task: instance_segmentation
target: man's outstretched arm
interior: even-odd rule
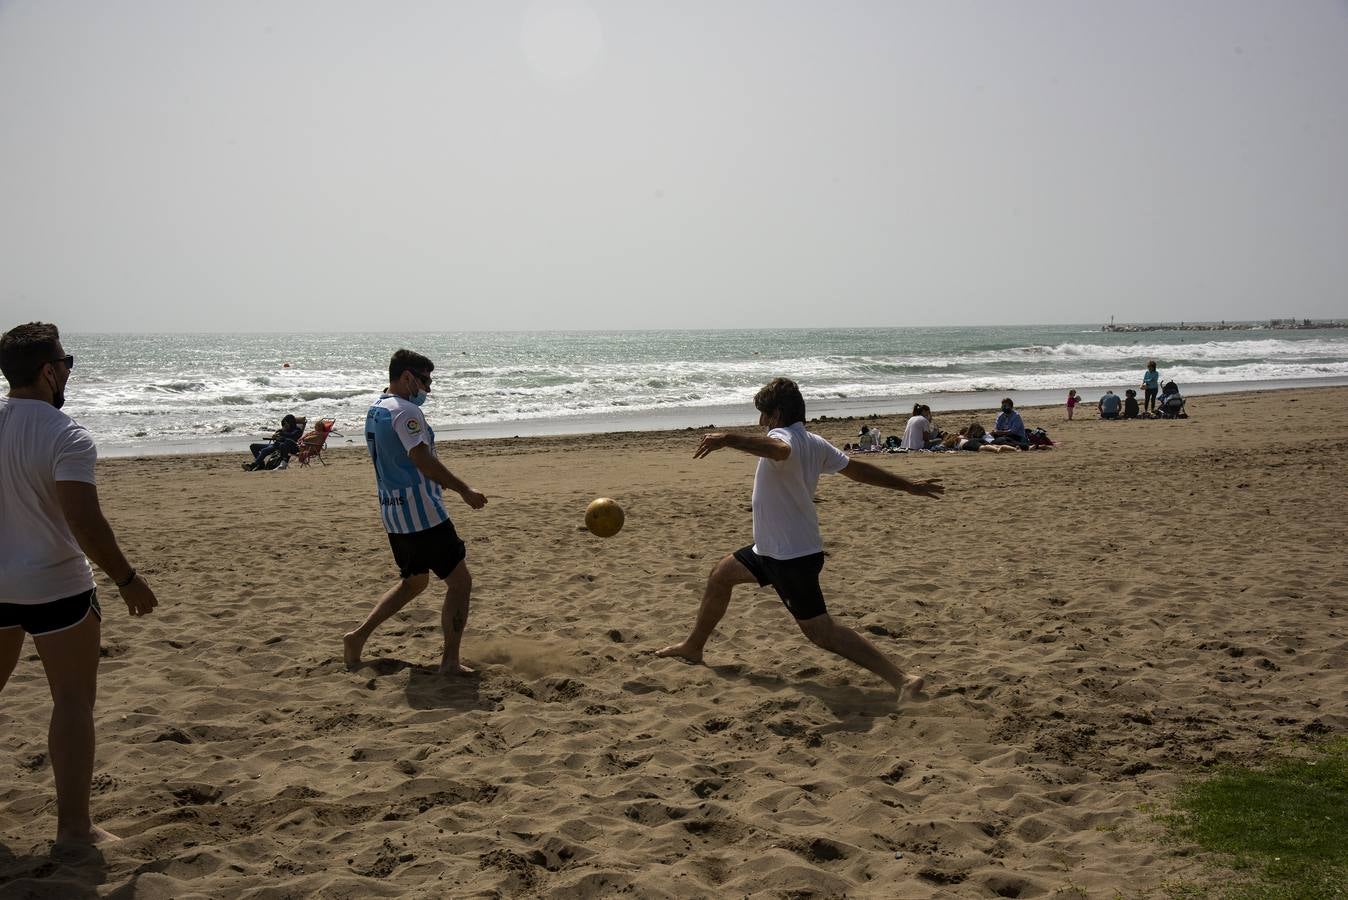
[[[480,509],[487,504],[487,498],[458,478],[444,466],[432,452],[427,444],[420,442],[409,451],[409,456],[420,472],[429,479],[439,484],[441,487],[459,494],[466,504],[475,509]]]
[[[904,478],[876,465],[852,459],[840,472],[844,476],[863,484],[907,492],[916,496],[923,496],[938,500],[945,490],[939,478],[914,481]]]
[[[737,449],[755,456],[781,461],[789,458],[791,450],[787,443],[778,439],[764,435],[749,435],[734,433],[710,433],[704,435],[693,457],[702,458],[717,450],[724,448]]]

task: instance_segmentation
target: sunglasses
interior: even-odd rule
[[[418,372],[414,370],[409,370],[417,379],[421,381],[424,386],[428,389],[430,388],[432,382],[432,378],[429,374]]]
[[[72,355],[68,355],[50,361],[53,365],[58,362],[63,363],[68,370],[73,369],[75,362],[75,357]]]

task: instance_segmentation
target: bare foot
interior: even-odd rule
[[[359,666],[364,642],[355,631],[343,635],[344,662],[348,669],[354,669]]]
[[[657,657],[677,657],[685,659],[693,663],[701,663],[703,660],[703,655],[701,650],[693,650],[687,646],[687,642],[677,644],[668,646],[655,652]]]
[[[445,675],[469,675],[474,674],[474,670],[467,666],[457,663],[442,663],[438,669],[438,674]]]
[[[120,837],[96,825],[91,825],[88,830],[72,831],[67,832],[59,831],[55,841],[55,845],[73,846],[84,845],[99,845],[113,843],[121,841]]]
[[[913,700],[920,699],[925,685],[925,679],[920,676],[914,675],[905,676],[902,687],[899,691],[899,696],[901,700]]]

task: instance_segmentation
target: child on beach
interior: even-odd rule
[[[903,672],[864,636],[835,622],[828,614],[818,579],[824,563],[823,546],[813,499],[819,474],[839,472],[860,483],[902,491],[937,500],[945,491],[938,478],[912,482],[877,466],[850,459],[825,439],[805,429],[805,402],[795,382],[779,377],[762,388],[754,398],[762,426],[770,430],[763,436],[722,433],[705,434],[693,457],[699,459],[727,446],[758,457],[752,500],[754,543],[722,558],[708,578],[692,632],[684,641],[658,650],[657,657],[678,657],[701,664],[705,644],[728,608],[732,590],[738,584],[772,585],[808,640],[863,667],[887,681],[904,698],[920,693],[924,679]]]
[[[1072,421],[1075,407],[1081,402],[1081,398],[1074,389],[1069,391],[1066,403],[1067,413],[1067,420]]]

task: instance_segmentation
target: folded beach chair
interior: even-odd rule
[[[296,459],[302,467],[307,467],[313,459],[318,461],[323,465],[327,465],[322,455],[328,436],[334,433],[335,419],[327,418],[319,420],[314,429],[304,435],[301,439]]]

